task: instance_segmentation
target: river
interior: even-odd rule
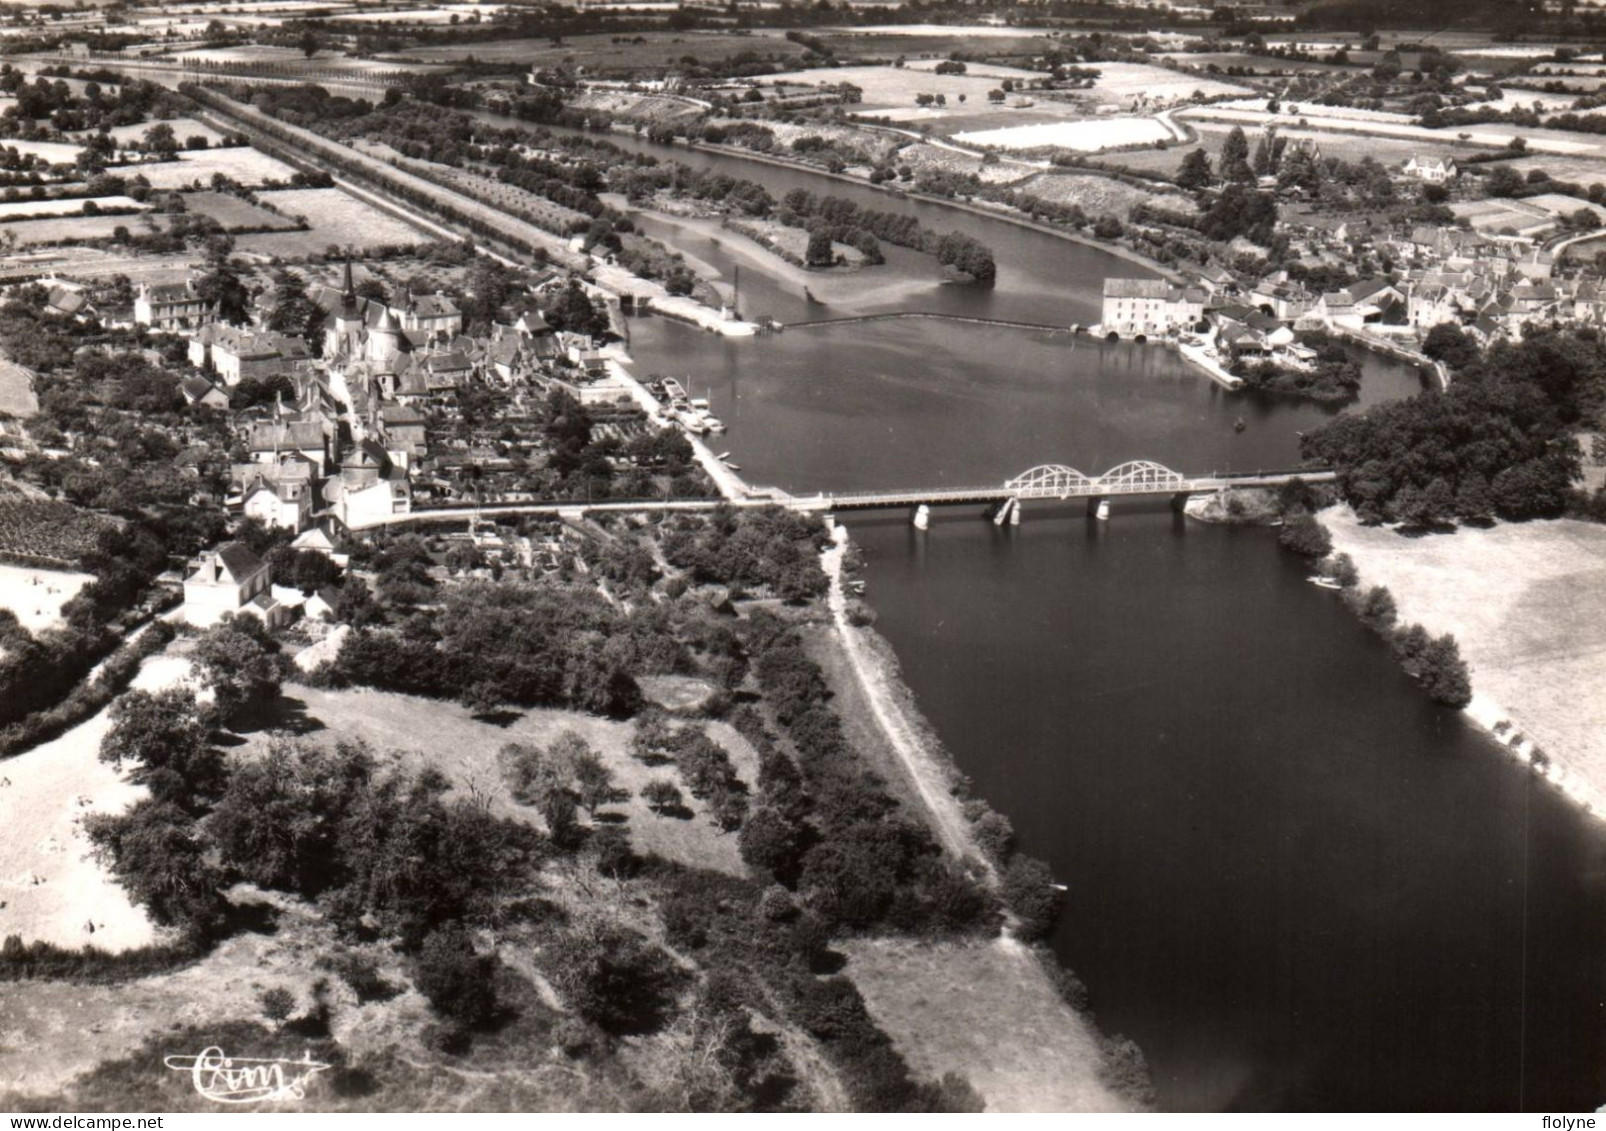
[[[998,530],[973,511],[943,512],[923,536],[901,515],[853,520],[853,536],[868,556],[869,597],[918,700],[980,793],[1013,820],[1025,850],[1048,860],[1070,889],[1054,949],[1089,985],[1100,1026],[1139,1041],[1167,1110],[1594,1110],[1606,1097],[1606,834],[1526,773],[1459,715],[1431,705],[1370,635],[1263,530],[1213,527],[1119,500],[1112,521],[1099,524],[1072,510],[1030,505],[1020,528]],[[1184,472],[1293,466],[1299,434],[1331,416],[1325,409],[1223,391],[1164,348],[955,323],[898,320],[806,329],[755,339],[725,339],[652,317],[632,321],[630,349],[641,369],[682,375],[731,426],[724,440],[750,479],[799,491],[998,481],[1040,462],[1065,462],[1093,475],[1124,459],[1151,458]],[[1062,325],[1095,321],[1103,276],[1142,274],[1130,263],[1026,229],[785,169],[675,149],[673,157],[763,182],[777,197],[795,186],[917,212],[933,228],[961,228],[995,248],[1000,282],[992,292],[941,284],[917,256],[891,255],[886,288],[824,313],[718,235],[675,234],[675,244],[729,276],[740,266],[744,309],[788,319],[913,308]],[[1420,389],[1414,371],[1367,354],[1363,405]]]

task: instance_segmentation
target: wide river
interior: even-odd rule
[[[1540,785],[1456,713],[1432,706],[1375,640],[1263,530],[1211,527],[1154,508],[1119,504],[1106,524],[1069,509],[1029,506],[1023,526],[998,530],[973,511],[944,513],[921,535],[900,514],[851,522],[868,559],[869,596],[921,705],[981,794],[1012,819],[1025,850],[1048,860],[1069,889],[1055,951],[1089,986],[1101,1028],[1135,1038],[1147,1054],[1164,1108],[1179,1110],[1329,1109],[1592,1110],[1606,1098],[1606,833]],[[1164,348],[936,321],[867,322],[732,341],[652,317],[631,323],[638,372],[674,373],[711,398],[747,478],[796,490],[996,482],[1038,463],[1062,462],[1094,475],[1123,460],[1148,457],[1184,472],[1295,466],[1298,434],[1329,418],[1323,410],[1224,392]],[[1103,252],[936,205],[908,202],[801,172],[675,149],[678,160],[763,182],[776,197],[797,186],[915,213],[932,228],[961,228],[993,246],[1001,270],[992,291],[941,285],[928,261],[895,250],[858,293],[822,306],[723,233],[643,224],[730,278],[740,266],[742,310],[794,321],[894,309],[931,310],[1059,325],[1096,322],[1102,278],[1146,273]],[[1367,356],[1364,404],[1412,394],[1421,387],[1414,371]]]

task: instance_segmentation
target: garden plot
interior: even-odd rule
[[[966,63],[966,75],[1001,80],[1007,78],[1029,81],[1045,78],[1043,72],[1014,67],[982,63]],[[944,61],[937,59],[926,59],[906,62],[906,69],[930,73]]]
[[[238,248],[287,258],[321,254],[331,244],[362,249],[411,245],[429,241],[429,237],[400,220],[335,188],[264,191],[258,194],[258,199],[271,205],[286,217],[304,217],[310,225],[310,230],[278,232],[243,236],[236,242]]]
[[[296,172],[293,168],[251,147],[232,147],[184,152],[174,161],[147,163],[124,167],[120,171],[127,175],[144,175],[154,189],[184,189],[199,183],[203,187],[209,187],[213,176],[220,173],[242,186],[251,187],[273,182],[288,183]]]
[[[94,578],[85,573],[50,570],[0,563],[0,609],[9,610],[30,633],[63,626],[60,608]]]
[[[1464,219],[1477,231],[1484,234],[1509,232],[1519,235],[1533,235],[1547,230],[1554,225],[1554,216],[1543,208],[1523,202],[1490,199],[1481,201],[1455,203],[1450,206],[1458,219]],[[1577,206],[1582,206],[1582,201],[1572,201]]]
[[[1198,210],[1190,196],[1179,193],[1163,194],[1147,191],[1111,177],[1083,174],[1039,174],[1020,188],[1022,192],[1039,199],[1062,204],[1076,204],[1091,216],[1115,215],[1125,219],[1135,207],[1141,204],[1153,204],[1172,212],[1191,215]]]
[[[206,216],[218,222],[225,231],[233,232],[292,229],[298,225],[294,218],[277,213],[230,194],[209,191],[182,194],[188,212]]]
[[[39,407],[33,384],[34,378],[32,372],[0,355],[0,418],[26,419],[37,414]]]
[[[915,143],[898,150],[892,162],[898,166],[908,165],[916,177],[925,172],[942,172],[977,176],[984,184],[1011,184],[1033,175],[1033,169],[1012,161],[986,164],[980,158],[928,143]]]
[[[956,134],[954,141],[1016,151],[1052,148],[1091,152],[1105,149],[1173,140],[1170,132],[1158,119],[1122,117],[1031,124],[1000,129]]]
[[[0,222],[8,222],[11,218],[61,216],[84,214],[86,205],[93,204],[94,208],[89,210],[90,214],[99,211],[139,212],[148,210],[150,206],[123,195],[103,197],[8,201],[0,204]]]

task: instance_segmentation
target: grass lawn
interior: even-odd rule
[[[1396,596],[1402,622],[1420,621],[1431,633],[1453,632],[1471,669],[1474,692],[1498,704],[1510,720],[1548,754],[1606,793],[1606,699],[1599,691],[1606,683],[1606,526],[1563,520],[1459,529],[1455,534],[1404,537],[1385,527],[1362,527],[1347,508],[1333,508],[1321,514],[1338,550],[1352,554],[1365,585],[1383,584]]]
[[[871,1014],[919,1076],[937,1076],[950,1071],[962,1073],[985,1099],[989,1111],[1012,1112],[1130,1111],[1131,1105],[1112,1092],[1096,1077],[1102,1054],[1094,1027],[1062,1002],[1035,957],[1019,944],[1004,940],[932,945],[891,939],[854,941],[839,946],[850,958],[846,971],[863,994]]]
[[[516,742],[548,746],[566,729],[581,733],[613,772],[619,787],[630,792],[630,800],[601,809],[598,819],[623,825],[638,853],[650,853],[691,866],[745,875],[734,834],[722,832],[711,820],[703,802],[685,796],[691,816],[663,816],[653,813],[639,795],[648,780],[665,777],[685,789],[673,765],[649,767],[629,756],[629,743],[635,725],[557,709],[528,710],[503,727],[477,718],[458,704],[365,689],[330,691],[295,685],[286,687],[287,704],[298,726],[316,740],[361,739],[380,751],[397,751],[405,765],[434,764],[463,789],[471,786],[489,795],[501,813],[540,823],[533,809],[514,803],[503,786],[496,754],[506,744]],[[757,757],[750,745],[725,723],[710,723],[709,735],[729,752],[739,778],[750,784],[756,780]],[[252,746],[265,743],[265,736],[253,736]]]
[[[309,230],[260,233],[241,237],[237,243],[239,249],[288,258],[301,258],[321,255],[331,243],[360,250],[388,246],[403,246],[429,242],[428,236],[400,220],[335,188],[274,190],[258,193],[258,200],[271,204],[285,217],[303,217],[311,223]]]
[[[111,238],[118,227],[126,227],[132,234],[153,230],[158,225],[165,225],[166,217],[142,214],[101,216],[66,215],[54,218],[11,222],[4,225],[3,230],[15,235],[19,246],[42,244],[65,243]]]

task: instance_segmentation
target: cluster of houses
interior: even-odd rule
[[[196,370],[180,384],[188,402],[226,410],[241,382],[278,380],[285,389],[271,404],[242,411],[236,421],[249,459],[232,467],[230,501],[246,516],[299,533],[327,519],[352,529],[413,509],[413,481],[429,453],[428,414],[455,412],[460,392],[473,383],[510,390],[561,386],[587,404],[628,400],[629,391],[588,336],[553,331],[532,300],[505,312],[486,336],[465,334],[463,314],[447,294],[405,294],[386,300],[359,295],[349,262],[336,285],[314,285],[307,296],[325,313],[316,355],[305,339],[257,325],[238,327],[220,323],[190,282],[139,287],[134,320],[189,337],[188,358]]]
[[[1325,229],[1323,239],[1304,231],[1301,238],[1330,253],[1341,246],[1347,254],[1332,257],[1333,263],[1354,262],[1347,241],[1358,239],[1394,266],[1391,276],[1371,276],[1335,290],[1312,291],[1283,269],[1246,286],[1222,271],[1200,272],[1186,285],[1153,279],[1107,278],[1104,282],[1100,333],[1125,338],[1202,337],[1225,360],[1251,354],[1298,367],[1305,352],[1292,342],[1298,332],[1316,330],[1372,335],[1406,346],[1418,345],[1435,326],[1454,323],[1481,344],[1520,336],[1528,324],[1606,326],[1606,283],[1592,277],[1557,277],[1554,256],[1529,242],[1491,237],[1461,228],[1420,226],[1405,237],[1385,240],[1348,232],[1342,223]]]

